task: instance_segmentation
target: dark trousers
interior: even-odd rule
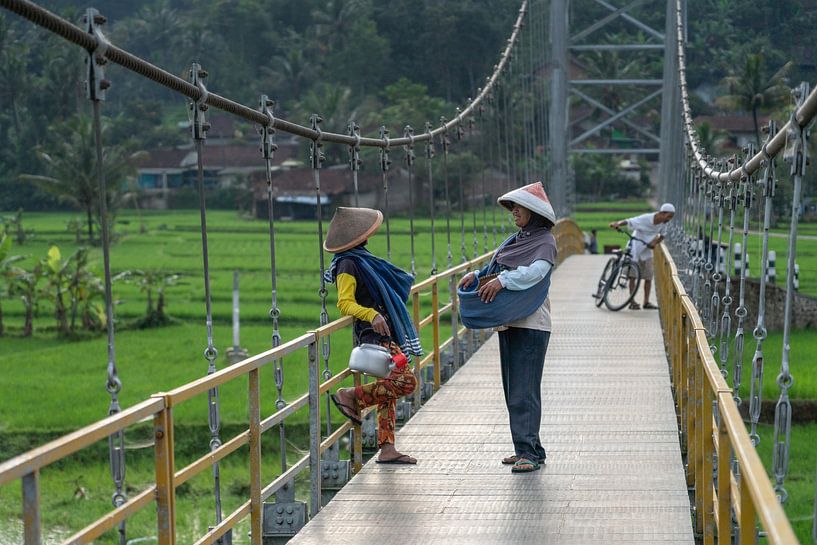
[[[502,379],[506,405],[508,409],[512,437],[516,456],[536,461],[545,458],[545,452],[539,437],[541,414],[541,383],[545,357],[551,332],[512,327],[499,332],[499,341]]]

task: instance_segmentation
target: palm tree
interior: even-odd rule
[[[758,122],[758,111],[762,109],[772,109],[786,104],[790,96],[790,89],[787,82],[786,76],[793,66],[792,60],[786,63],[770,77],[767,77],[765,58],[762,54],[749,54],[743,66],[738,70],[733,72],[722,80],[721,84],[726,90],[727,94],[718,98],[715,103],[728,109],[751,112],[752,114],[757,145],[760,146],[760,134]]]
[[[99,191],[96,170],[96,155],[92,121],[86,117],[77,117],[66,121],[55,127],[53,132],[61,137],[45,148],[39,148],[37,152],[50,175],[21,175],[21,179],[29,181],[66,203],[86,212],[89,242],[93,242],[94,209],[99,203]],[[133,161],[143,157],[145,153],[141,151],[128,155],[121,146],[111,145],[105,147],[103,158],[103,169],[107,186],[106,191],[109,210],[113,215],[126,187],[126,179],[134,173]],[[103,140],[108,125],[103,122]]]
[[[356,21],[366,16],[371,11],[371,2],[367,0],[328,0],[319,8],[313,9],[311,16],[315,22],[315,28],[317,36],[329,51],[336,51],[344,48],[347,40],[353,37],[351,30]]]
[[[272,57],[270,66],[262,66],[260,70],[264,79],[263,88],[269,88],[274,89],[281,93],[284,99],[300,97],[303,91],[307,88],[315,73],[315,67],[305,53],[306,44],[300,35],[289,28],[284,41],[286,48],[281,54]]]
[[[727,133],[720,129],[714,129],[708,122],[704,122],[699,125],[696,128],[700,144],[709,154],[716,156],[720,153],[721,147],[727,138]]]

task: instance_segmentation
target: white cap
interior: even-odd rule
[[[662,204],[659,211],[662,212],[669,212],[674,214],[675,212],[675,208],[673,204],[669,203],[666,203]]]

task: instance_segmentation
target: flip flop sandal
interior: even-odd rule
[[[383,464],[406,465],[413,465],[417,464],[417,460],[412,457],[404,454],[396,458],[388,460],[381,460],[377,459],[376,462],[378,464]]]
[[[629,305],[629,309],[632,310],[640,310],[641,308],[642,307],[638,304],[636,303],[632,303]]]
[[[540,469],[540,464],[534,461],[525,458],[521,458],[512,466],[511,471],[513,473],[524,473],[536,471]]]
[[[336,399],[336,394],[332,394],[330,397],[333,402],[340,413],[351,421],[358,426],[362,425],[362,421],[356,415],[356,413],[353,408],[346,405],[342,403]]]
[[[651,303],[646,303],[643,305],[643,309],[658,309],[659,307]]]
[[[519,457],[515,455],[511,456],[509,456],[502,459],[501,463],[505,465],[512,465],[516,463],[519,459]],[[540,458],[536,461],[540,464],[544,462],[545,462],[545,458]]]

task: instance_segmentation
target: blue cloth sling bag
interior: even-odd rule
[[[516,291],[504,289],[498,292],[494,300],[490,303],[484,303],[477,292],[478,282],[474,281],[468,288],[456,290],[459,300],[460,316],[463,324],[470,329],[484,329],[498,327],[521,319],[529,316],[539,308],[547,298],[551,281],[552,269],[542,280],[530,288]]]
[[[540,282],[525,290],[512,290],[504,289],[499,291],[492,303],[484,303],[477,292],[479,283],[476,278],[468,288],[458,288],[457,293],[459,301],[460,318],[463,324],[470,329],[484,329],[497,327],[528,317],[543,304],[548,296],[552,272],[552,268]],[[496,256],[501,248],[507,245],[515,238],[514,234],[502,243],[487,267],[480,272],[479,276],[483,276],[500,273],[500,266],[496,261]]]

